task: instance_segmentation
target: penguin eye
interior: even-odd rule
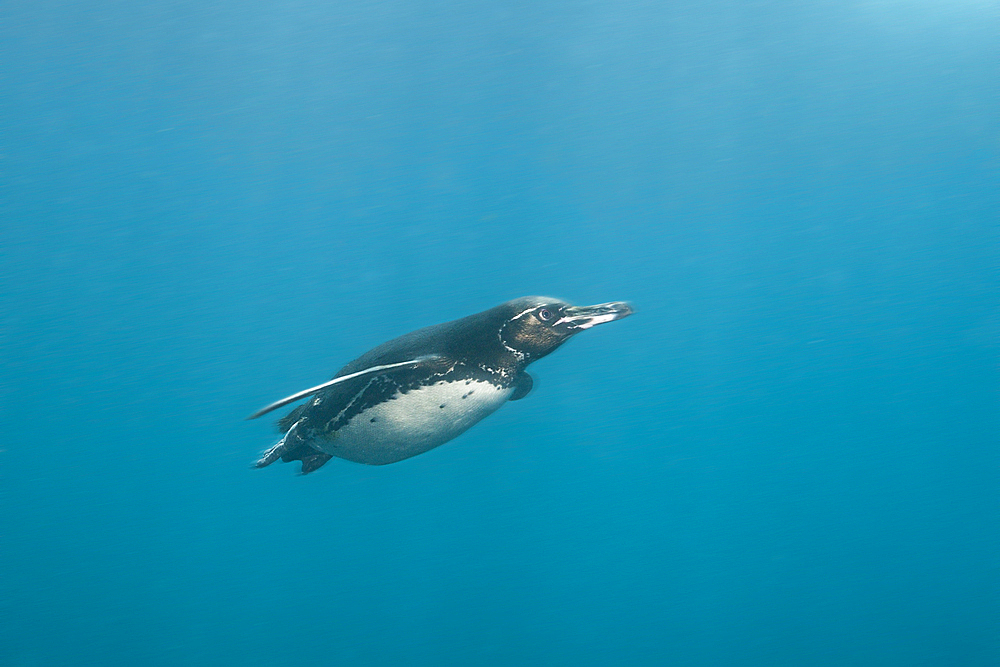
[[[537,312],[539,317],[542,321],[547,321],[552,318],[552,314],[547,308],[543,308]]]

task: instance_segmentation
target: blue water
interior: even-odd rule
[[[0,665],[997,665],[1000,655],[1000,9],[985,0],[646,3],[627,2],[141,2],[12,0],[0,11]],[[294,464],[248,469],[277,436],[267,423],[242,418],[272,400],[318,383],[371,346],[416,328],[471,314],[524,294],[548,294],[582,304],[629,299],[637,315],[587,332],[532,367],[536,389],[449,444],[399,464],[373,468],[336,460],[303,478]]]

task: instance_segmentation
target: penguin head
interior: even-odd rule
[[[516,354],[523,355],[525,361],[530,363],[552,352],[575,334],[594,326],[626,317],[634,312],[626,302],[612,302],[588,306],[574,306],[561,300],[545,297],[524,297],[504,304],[504,308],[509,314],[500,331],[500,340],[507,349]]]

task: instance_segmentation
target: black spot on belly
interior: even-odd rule
[[[376,417],[375,419],[374,417],[370,419],[370,423],[372,423],[376,422]]]
[[[445,408],[445,404],[442,404],[438,407],[442,409]]]

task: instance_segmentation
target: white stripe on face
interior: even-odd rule
[[[589,318],[589,320],[577,326],[580,329],[587,329],[600,324],[613,321],[618,317],[618,313],[609,313],[600,315]]]
[[[558,325],[563,323],[567,323],[580,330],[585,330],[597,325],[615,320],[619,314],[614,312],[593,316],[587,315],[583,315],[564,317],[557,321],[554,325]]]
[[[518,319],[527,314],[535,310],[538,306],[534,306],[519,313],[510,319],[509,321],[513,321]]]

